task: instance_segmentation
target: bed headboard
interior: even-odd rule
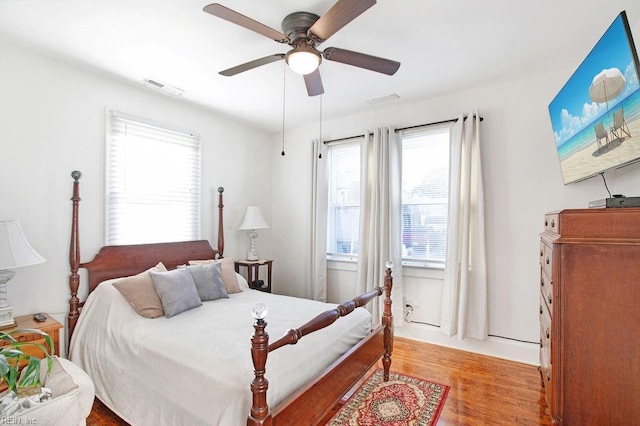
[[[73,202],[70,250],[70,270],[69,285],[71,296],[69,300],[68,329],[69,343],[79,316],[80,309],[84,303],[80,301],[77,295],[80,283],[79,268],[87,269],[88,295],[102,282],[109,279],[134,275],[146,270],[161,262],[169,269],[174,269],[179,265],[186,264],[189,260],[204,259],[210,259],[223,256],[224,246],[223,221],[223,187],[218,187],[218,249],[213,249],[207,240],[130,245],[108,246],[102,247],[93,260],[84,263],[80,263],[79,234],[79,181],[82,175],[80,171],[75,171],[70,175],[74,178],[72,204]]]

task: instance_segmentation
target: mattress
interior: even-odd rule
[[[297,328],[317,315],[337,305],[249,290],[245,284],[241,293],[230,294],[228,299],[203,302],[202,306],[182,313],[169,319],[165,317],[150,319],[138,316],[109,280],[101,283],[87,299],[74,332],[70,347],[70,359],[86,371],[93,380],[98,398],[126,421],[134,425],[244,425],[251,406],[250,383],[254,377],[250,349],[250,338],[253,333],[252,305],[263,302],[268,308],[266,330],[272,342],[283,336],[288,329]],[[269,354],[265,377],[269,380],[268,403],[272,409],[295,390],[319,375],[332,363],[371,332],[371,316],[364,308],[358,308],[348,316],[340,318],[331,326],[304,337],[298,344],[284,347]]]

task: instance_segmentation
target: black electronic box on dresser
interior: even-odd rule
[[[640,301],[640,208],[569,209],[547,214],[540,244],[540,372],[554,424],[571,425],[630,425],[640,423]]]

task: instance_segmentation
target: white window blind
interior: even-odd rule
[[[176,130],[116,111],[107,111],[106,173],[106,245],[114,245],[195,240],[199,238],[200,214],[200,139],[198,134]]]
[[[446,252],[448,209],[449,165],[450,125],[431,126],[417,130],[403,132],[402,137],[403,150],[402,161],[402,228],[403,260],[411,263],[444,264]]]
[[[352,257],[358,254],[360,202],[360,138],[352,141],[329,145],[327,151],[327,160],[329,164],[329,183],[327,241],[328,254],[335,257]]]

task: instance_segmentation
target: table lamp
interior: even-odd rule
[[[257,206],[248,206],[242,223],[239,228],[239,230],[248,230],[247,234],[250,240],[250,248],[247,255],[247,260],[258,260],[258,258],[255,247],[255,240],[259,233],[255,230],[269,228],[269,226],[263,218],[260,208]]]
[[[10,269],[13,269],[38,264],[47,260],[33,249],[28,242],[25,237],[18,221],[2,221],[0,224],[0,329],[10,328],[17,325],[13,317],[13,307],[8,304],[7,297],[7,284],[16,273]]]

